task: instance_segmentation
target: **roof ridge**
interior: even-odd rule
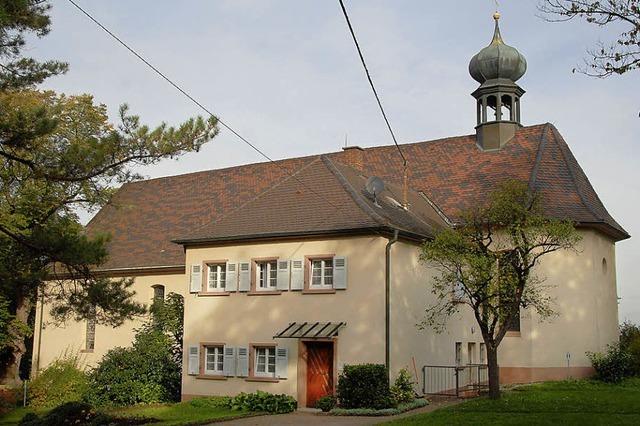
[[[322,155],[321,158],[327,168],[337,179],[346,192],[360,209],[362,211],[381,225],[389,225],[389,222],[379,215],[364,202],[360,198],[355,189],[333,163],[326,155]]]
[[[572,166],[568,163],[567,154],[561,145],[559,141],[561,139],[566,147],[566,142],[560,136],[560,138],[556,128],[552,128],[552,132],[553,138],[559,149],[562,156],[564,162],[567,168],[569,175],[577,193],[584,207],[592,214],[595,219],[599,220],[604,221],[604,217],[601,218],[594,210],[586,200],[584,195],[581,190],[580,185],[577,184],[575,173]],[[596,197],[598,198],[598,202],[602,203],[596,192]],[[588,184],[591,185],[591,184],[586,177]]]
[[[212,221],[199,226],[191,231],[191,233],[195,233],[199,230],[217,223],[230,216],[247,206],[249,204],[257,200],[267,193],[273,190],[299,174],[315,163],[320,160],[320,156],[316,156],[316,158],[310,161],[306,164],[301,167],[293,173],[285,176],[280,180],[273,185],[259,193],[239,206],[224,214]]]
[[[548,121],[544,126],[541,133],[537,152],[536,157],[529,181],[529,189],[533,191],[537,178],[537,176],[542,157],[543,152],[546,147],[547,143],[547,139],[546,135],[550,125]]]

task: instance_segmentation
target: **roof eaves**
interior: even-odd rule
[[[189,238],[172,240],[173,243],[179,244],[184,246],[199,245],[214,243],[241,242],[251,240],[259,240],[284,239],[300,237],[314,237],[344,235],[352,235],[378,233],[390,227],[379,226],[381,227],[369,227],[342,229],[316,230],[312,231],[296,231],[292,232],[288,231],[278,232],[241,235],[236,235],[221,237],[209,237]],[[410,231],[402,230],[407,235],[412,235]]]

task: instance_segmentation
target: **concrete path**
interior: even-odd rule
[[[252,417],[225,422],[225,425],[262,426],[280,425],[285,426],[310,425],[324,425],[331,426],[354,425],[372,425],[382,423],[401,418],[418,414],[430,412],[442,407],[457,404],[463,400],[448,399],[448,400],[433,401],[427,406],[395,416],[381,417],[334,416],[298,411],[288,414]]]

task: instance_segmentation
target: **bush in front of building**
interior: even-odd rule
[[[382,409],[396,407],[390,391],[387,369],[383,364],[360,364],[358,365],[346,365],[339,377],[337,389],[337,396],[340,407],[349,409],[356,408]]]
[[[636,376],[640,376],[640,326],[639,326],[628,321],[625,321],[620,327],[620,347],[631,356],[631,373]]]
[[[85,400],[98,407],[111,405],[122,406],[144,403],[179,402],[181,391],[181,381],[183,318],[184,303],[182,296],[171,292],[165,300],[156,300],[150,310],[151,315],[147,322],[137,331],[132,346],[128,348],[114,348],[107,353],[96,367],[89,373],[89,390]]]
[[[241,393],[229,400],[229,408],[236,410],[245,410],[255,412],[261,412],[273,414],[283,414],[293,412],[297,407],[297,401],[291,396],[284,394],[273,394],[259,390],[253,393]]]
[[[587,352],[587,356],[596,372],[595,378],[604,382],[617,383],[632,375],[633,368],[632,365],[633,360],[631,355],[627,351],[623,349],[619,343],[608,345],[605,353],[595,352]]]
[[[413,402],[415,399],[414,383],[410,374],[407,369],[404,368],[400,370],[398,375],[390,389],[392,397],[396,404],[404,404]]]
[[[335,396],[331,395],[327,395],[320,398],[316,401],[315,408],[319,409],[323,412],[328,412],[335,408],[337,405],[337,399]]]
[[[348,409],[342,408],[335,408],[330,411],[330,414],[336,416],[366,416],[370,417],[389,416],[393,416],[428,405],[428,401],[422,398],[419,398],[407,403],[400,404],[394,408],[379,409],[379,410],[367,408]]]
[[[73,354],[65,353],[64,355],[50,364],[42,371],[38,375],[35,379],[28,383],[28,405],[35,408],[49,408],[56,407],[65,403],[82,400],[88,389],[88,383],[87,376],[82,366],[81,360],[79,354]]]
[[[19,424],[21,426],[62,426],[75,425],[98,426],[126,426],[153,423],[156,419],[140,417],[130,418],[121,418],[102,413],[96,412],[90,404],[76,401],[65,403],[53,409],[44,415],[40,416],[35,413],[27,413],[22,419]]]
[[[172,352],[172,344],[168,336],[161,332],[153,330],[137,333],[132,348],[115,348],[109,351],[95,368],[89,374],[89,389],[85,400],[98,407],[111,405],[118,406],[134,405],[140,403],[152,403],[171,402],[179,400],[181,376],[181,367],[175,362]]]

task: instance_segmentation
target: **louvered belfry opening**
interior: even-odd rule
[[[517,129],[521,127],[521,107],[520,100],[525,91],[515,83],[525,74],[527,67],[526,59],[518,50],[504,43],[498,23],[501,14],[494,14],[495,24],[494,36],[490,44],[484,48],[471,59],[469,66],[470,75],[480,83],[480,87],[471,94],[476,100],[476,132],[478,146],[484,150],[493,150],[500,149],[514,137]]]

